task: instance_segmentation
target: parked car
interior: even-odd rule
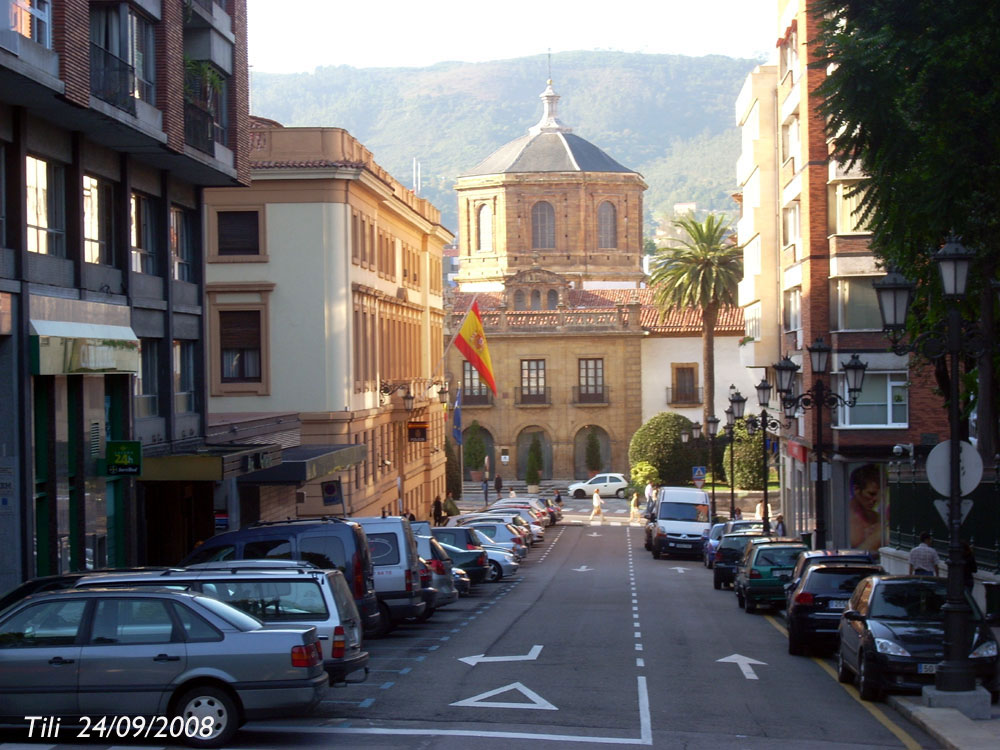
[[[702,553],[703,563],[706,567],[711,569],[714,564],[714,555],[726,527],[726,523],[717,523],[712,525],[710,529],[703,530],[702,547]]]
[[[662,487],[658,490],[655,512],[647,514],[648,523],[646,527],[647,544],[655,560],[664,555],[684,555],[698,557],[701,553],[702,531],[710,528],[709,510],[710,504],[708,494],[699,489],[678,487]]]
[[[525,557],[528,549],[519,530],[511,525],[501,522],[477,521],[466,525],[472,528],[485,537],[489,543],[508,550],[519,560]]]
[[[489,543],[488,537],[476,530],[478,536],[487,555],[489,567],[487,578],[488,582],[496,582],[507,576],[515,574],[519,568],[520,562],[510,551]]]
[[[937,667],[944,657],[944,614],[941,609],[947,600],[947,580],[943,578],[875,575],[862,580],[852,594],[839,622],[840,641],[837,653],[837,674],[840,682],[849,683],[857,676],[859,692],[864,700],[877,701],[889,690],[918,691],[925,685],[933,684]],[[990,692],[994,704],[1000,697],[997,669],[998,648],[989,625],[1000,625],[1000,614],[990,611],[985,618],[972,597],[966,594],[966,602],[971,610],[967,644],[970,667]]]
[[[491,511],[507,508],[518,507],[529,507],[533,510],[541,525],[546,526],[551,526],[556,524],[558,520],[556,509],[554,505],[551,508],[544,500],[533,498],[503,498],[489,506]]]
[[[452,574],[455,586],[460,596],[468,596],[471,592],[471,581],[465,571],[461,568],[452,566]]]
[[[763,521],[755,519],[733,519],[726,522],[724,534],[734,533],[740,531],[748,531],[763,532]]]
[[[809,566],[805,573],[791,591],[786,608],[786,626],[788,634],[788,653],[794,655],[801,655],[811,648],[830,650],[837,648],[840,616],[858,583],[867,576],[883,573],[883,569],[877,564],[851,562],[831,562]]]
[[[738,605],[748,613],[754,612],[759,605],[784,605],[785,601],[784,585],[790,578],[799,553],[809,549],[806,545],[796,540],[770,537],[769,541],[757,543],[749,542],[743,559],[737,569],[734,584]]]
[[[378,600],[375,592],[374,571],[367,538],[363,529],[354,519],[324,518],[277,522],[257,522],[245,528],[216,535],[197,547],[179,564],[183,567],[202,562],[256,559],[306,561],[321,569],[338,569],[344,574],[362,619],[363,631],[371,636],[389,627],[381,622]]]
[[[287,716],[311,710],[325,694],[329,678],[323,668],[322,647],[314,627],[265,628],[260,621],[212,597],[160,589],[66,589],[29,596],[0,615],[0,720],[24,724],[26,716],[144,716],[147,723],[163,716],[164,729],[175,715],[192,721],[200,729],[193,737],[183,733],[179,739],[194,747],[218,747],[229,744],[242,722],[269,716]]]
[[[736,569],[741,561],[749,538],[763,537],[762,533],[749,530],[743,530],[723,535],[715,554],[713,566],[713,585],[716,590],[720,589],[724,586],[731,586],[734,582]]]
[[[800,554],[789,581],[785,586],[789,601],[792,590],[800,583],[804,575],[811,566],[818,564],[823,564],[835,562],[848,562],[865,563],[875,565],[879,563],[878,553],[864,550],[844,549],[831,549],[827,550],[809,550]]]
[[[626,489],[629,485],[629,481],[621,473],[600,473],[584,482],[579,482],[569,485],[568,494],[575,498],[584,498],[592,495],[595,489],[599,491],[602,497],[614,495],[620,498],[624,498]]]
[[[361,681],[367,676],[368,652],[362,649],[362,632],[359,614],[343,574],[337,570],[322,570],[302,561],[219,561],[193,565],[186,569],[134,572],[106,572],[84,576],[74,585],[78,588],[168,588],[204,594],[235,607],[267,624],[294,627],[316,627],[318,639],[324,647],[324,666],[332,683],[345,682],[350,675],[363,670]]]
[[[453,562],[439,542],[431,536],[417,534],[415,537],[419,554],[426,562],[432,574],[431,586],[437,591],[432,606],[432,611],[439,609],[452,603],[458,599],[458,592],[455,586],[452,574]]]
[[[415,540],[406,517],[357,517],[352,519],[361,525],[366,535],[375,572],[375,591],[378,599],[381,616],[384,622],[395,623],[408,619],[421,619],[429,607],[427,601],[433,594],[421,592],[419,569],[418,554]],[[383,634],[388,629],[383,626]]]
[[[454,565],[462,569],[468,577],[471,584],[481,583],[486,580],[490,572],[489,559],[485,550],[481,546],[474,549],[463,549],[450,544],[442,538],[436,537],[445,551],[452,560]]]
[[[547,511],[536,504],[532,505],[525,502],[500,502],[491,506],[485,513],[518,513],[530,523],[546,528],[552,524],[552,519]]]
[[[134,568],[113,568],[98,570],[85,570],[32,578],[19,584],[0,597],[0,612],[17,602],[32,594],[72,588],[78,580],[88,575],[103,572],[123,573],[128,572],[139,572],[149,570],[164,570],[164,567],[138,567]]]

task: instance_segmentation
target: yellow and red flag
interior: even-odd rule
[[[496,395],[496,389],[492,365],[479,310],[478,303],[474,301],[455,339],[455,346],[478,372],[481,380],[490,387],[491,391]]]

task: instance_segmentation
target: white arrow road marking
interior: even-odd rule
[[[594,532],[591,533],[586,536],[591,537],[598,537],[602,536],[601,534]]]
[[[755,660],[749,657],[737,654],[734,654],[724,658],[718,659],[717,662],[726,663],[734,663],[738,665],[745,678],[749,680],[757,680],[758,678],[751,665],[767,665],[767,663]]]
[[[683,567],[678,567],[676,566],[672,568],[672,569],[679,572],[680,573],[686,573],[687,569]]]
[[[592,570],[594,570],[593,569],[585,565],[583,565],[580,567],[572,570],[576,572],[588,572]]]
[[[555,706],[519,682],[517,682],[450,704],[451,706],[466,707],[520,708],[525,709],[550,710],[559,710]],[[531,702],[502,702],[484,700],[512,690],[518,691]]]
[[[488,657],[483,654],[461,657],[458,660],[475,667],[478,663],[499,662],[528,661],[537,659],[542,650],[543,646],[535,644],[526,655],[492,656]]]

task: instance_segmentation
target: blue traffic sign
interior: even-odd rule
[[[692,466],[692,479],[705,479],[706,475],[706,466]]]

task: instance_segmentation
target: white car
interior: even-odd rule
[[[582,498],[591,496],[596,488],[603,497],[614,495],[620,498],[624,498],[626,489],[630,484],[623,474],[617,473],[603,473],[596,475],[585,482],[580,482],[569,485],[568,494],[575,498]]]

